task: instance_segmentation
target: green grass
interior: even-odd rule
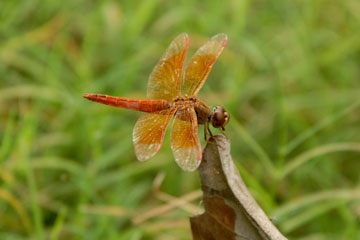
[[[228,33],[229,41],[200,93],[200,97],[212,105],[224,105],[231,114],[231,120],[226,131],[232,142],[232,155],[246,183],[256,199],[283,233],[291,239],[360,239],[360,81],[360,4],[359,0],[329,1],[314,0],[296,1],[196,1],[185,0],[173,2],[161,0],[127,1],[71,1],[31,0],[25,1],[1,0],[0,8],[0,239],[177,239],[191,239],[188,216],[198,213],[202,207],[199,195],[199,181],[197,173],[184,173],[175,165],[167,136],[161,150],[153,159],[145,163],[137,162],[131,140],[132,129],[140,113],[110,107],[89,102],[81,97],[83,93],[92,92],[129,97],[145,97],[148,75],[172,39],[182,31],[190,34],[190,55],[208,38],[219,32]],[[178,206],[174,197],[187,199],[188,203]]]

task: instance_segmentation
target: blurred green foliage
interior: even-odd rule
[[[201,195],[197,173],[184,173],[174,162],[167,137],[161,150],[153,159],[145,163],[139,163],[135,157],[131,139],[132,129],[140,113],[92,103],[81,97],[86,91],[128,97],[145,98],[148,75],[172,39],[182,31],[190,34],[190,55],[208,38],[219,32],[228,33],[229,41],[200,93],[200,97],[212,105],[224,105],[232,116],[226,131],[232,142],[232,155],[245,181],[256,199],[284,234],[292,239],[360,239],[360,81],[360,2],[356,0],[320,0],[268,1],[264,0],[200,1],[183,0],[179,1],[149,0],[137,1],[1,0],[0,8],[0,239],[191,239],[188,216],[199,213]],[[188,199],[189,203],[176,206],[176,198]]]

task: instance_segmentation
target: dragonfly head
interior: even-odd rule
[[[211,115],[210,114],[210,119],[209,119],[214,128],[220,128],[223,130],[225,130],[225,125],[229,122],[230,118],[230,114],[224,108],[220,106],[217,106],[213,108],[213,111]]]

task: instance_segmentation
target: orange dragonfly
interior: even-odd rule
[[[202,152],[198,134],[198,124],[204,124],[205,140],[207,140],[207,134],[212,135],[209,126],[211,123],[215,128],[219,128],[223,131],[230,118],[229,114],[222,106],[217,106],[212,110],[201,100],[196,96],[206,80],[213,65],[224,48],[227,42],[227,35],[222,33],[216,35],[200,47],[183,70],[184,61],[188,50],[189,42],[189,38],[186,33],[182,33],[173,40],[153,70],[148,80],[147,97],[150,99],[134,99],[98,94],[84,94],[83,97],[96,102],[117,107],[147,112],[139,118],[133,130],[133,141],[137,158],[141,161],[145,161],[153,157],[159,150],[162,144],[165,134],[167,128],[171,119],[175,116],[171,132],[171,146],[176,162],[183,170],[190,171],[196,170],[200,163],[202,158]]]

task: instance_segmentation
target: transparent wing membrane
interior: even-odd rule
[[[179,109],[176,114],[171,132],[171,147],[176,161],[179,166],[184,170],[188,171],[192,171],[196,170],[200,163],[202,158],[201,146],[199,141],[198,132],[198,127],[196,115],[194,108],[187,108]]]
[[[181,87],[183,66],[186,55],[188,48],[189,42],[189,38],[186,33],[182,33],[173,40],[168,48],[163,55],[160,60],[155,67],[149,78],[148,85],[147,93],[147,97],[151,99],[159,99],[172,100],[176,97],[181,95]]]
[[[222,33],[214,36],[202,46],[199,49],[193,56],[190,60],[185,69],[185,74],[184,81],[182,87],[182,92],[183,96],[196,96],[198,92],[201,88],[206,80],[210,72],[213,65],[216,61],[218,57],[221,53],[225,46],[227,41],[227,35]]]
[[[141,116],[138,120],[134,128],[133,133],[133,141],[137,158],[141,161],[145,161],[153,157],[160,148],[162,144],[165,134],[168,125],[176,110],[175,108],[171,108],[153,113],[147,113]]]

